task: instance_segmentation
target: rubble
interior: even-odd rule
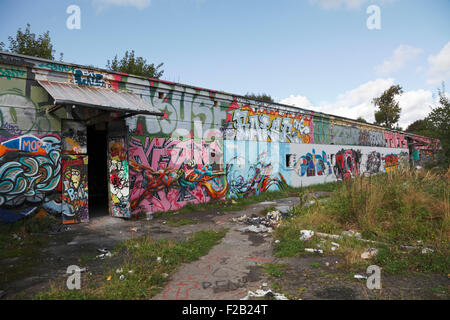
[[[367,276],[356,274],[354,276],[355,279],[367,279]]]
[[[314,236],[314,231],[310,230],[302,230],[300,231],[301,237],[300,235],[300,240],[304,241],[309,240]]]
[[[323,252],[323,250],[319,249],[305,248],[304,250],[307,252],[315,253],[319,253],[322,254]]]
[[[259,289],[255,291],[257,292],[248,291],[248,295],[240,300],[248,300],[251,298],[261,298],[263,297],[271,299],[280,300],[290,300],[282,294],[272,292],[270,289],[266,291]]]
[[[361,254],[361,258],[364,259],[369,259],[377,255],[378,251],[378,249],[374,248],[370,248],[366,250]]]
[[[101,248],[96,250],[102,254],[96,256],[96,258],[103,259],[106,257],[111,257],[112,255],[108,249],[104,248]]]
[[[250,225],[250,226],[239,229],[239,231],[244,232],[271,232],[278,227],[282,219],[292,216],[288,213],[283,213],[278,210],[274,210],[267,213],[266,216],[258,216],[254,214],[250,217],[245,214],[239,217],[230,219],[234,222],[243,223]]]
[[[421,253],[424,254],[433,253],[434,251],[433,249],[429,248],[426,248],[422,249]]]
[[[265,225],[261,225],[257,226],[253,225],[251,226],[245,227],[238,229],[239,231],[244,232],[256,232],[254,233],[268,232],[269,230],[270,229],[264,226]]]

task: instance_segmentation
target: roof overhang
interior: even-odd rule
[[[38,80],[39,84],[47,91],[54,100],[55,107],[49,109],[48,112],[54,112],[59,106],[66,105],[74,105],[116,112],[124,112],[130,115],[139,114],[161,116],[165,115],[143,100],[139,95],[129,92],[121,90],[74,85],[69,83],[62,83],[51,81]]]

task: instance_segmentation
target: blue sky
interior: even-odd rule
[[[272,95],[277,101],[315,110],[354,118],[361,116],[372,122],[374,109],[369,101],[393,84],[400,84],[405,92],[399,99],[403,112],[399,123],[404,127],[415,120],[422,118],[429,112],[428,106],[434,102],[437,89],[442,81],[450,82],[450,0],[281,0],[277,1],[253,0],[117,0],[20,0],[10,1],[0,0],[0,41],[7,43],[7,36],[15,34],[19,27],[25,28],[27,22],[31,24],[31,30],[39,34],[49,30],[58,57],[60,52],[64,52],[64,61],[105,67],[106,61],[131,49],[151,62],[164,62],[164,79],[232,93],[263,92]],[[73,3],[81,8],[81,30],[68,30],[66,8]],[[365,22],[372,15],[365,12],[371,4],[380,7],[381,30],[369,30]]]

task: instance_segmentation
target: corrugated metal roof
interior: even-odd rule
[[[128,112],[138,114],[145,114],[162,116],[164,114],[147,103],[136,94],[119,90],[103,88],[94,88],[86,86],[80,86],[72,84],[49,81],[39,80],[40,85],[55,99],[55,105],[60,104],[71,104],[108,110],[113,111]]]

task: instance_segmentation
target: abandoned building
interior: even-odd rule
[[[62,217],[63,223],[87,222],[91,216],[108,214],[115,217],[147,216],[159,211],[177,210],[187,204],[234,197],[246,197],[267,191],[281,189],[287,185],[297,187],[389,171],[407,163],[420,164],[435,157],[439,140],[391,130],[374,125],[276,103],[266,103],[227,93],[72,64],[8,53],[0,52],[0,220],[11,222],[41,210]]]

